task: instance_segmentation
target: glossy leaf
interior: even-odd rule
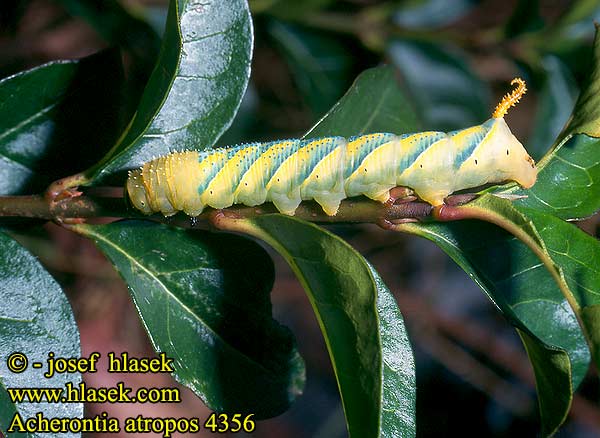
[[[305,30],[301,27],[274,20],[269,23],[267,30],[284,56],[294,77],[295,82],[301,93],[314,115],[321,116],[341,97],[351,81],[352,58],[349,54],[347,47],[343,45],[340,40],[329,35]]]
[[[77,226],[76,230],[92,239],[115,266],[127,283],[141,319],[156,350],[174,359],[174,377],[197,394],[215,411],[253,413],[260,419],[281,414],[302,391],[304,380],[304,367],[290,332],[272,319],[269,295],[273,280],[273,266],[268,254],[257,245],[240,237],[196,231],[187,231],[145,221],[124,221],[102,226]]]
[[[385,286],[363,258],[344,242],[319,227],[291,218],[279,215],[270,215],[257,218],[240,230],[265,240],[281,253],[292,266],[308,294],[323,331],[337,377],[350,436],[415,436],[414,417],[414,363],[399,311]],[[368,70],[362,74],[346,94],[305,137],[314,137],[334,134],[347,136],[377,131],[383,126],[394,126],[394,132],[401,133],[415,129],[416,120],[394,78],[393,68],[384,67]],[[379,109],[389,106],[397,112],[383,114]]]
[[[229,230],[246,233],[265,241],[281,254],[295,272],[306,292],[316,314],[327,345],[338,383],[350,437],[362,437],[415,436],[415,388],[414,363],[400,313],[391,295],[379,277],[362,257],[343,240],[319,227],[292,217],[277,214],[261,216],[251,219],[229,221],[222,227]]]
[[[415,368],[413,354],[403,321],[402,315],[393,296],[373,267],[369,265],[377,290],[377,311],[379,318],[379,332],[381,340],[383,367],[383,377],[382,381],[383,389],[381,403],[381,437],[396,436],[408,437],[415,436],[416,421],[416,387]]]
[[[308,138],[331,135],[338,135],[347,137],[374,132],[391,132],[399,134],[417,131],[418,125],[414,112],[396,81],[393,67],[379,67],[367,70],[357,77],[354,83],[342,98],[304,137]]]
[[[507,230],[528,246],[542,263],[560,289],[561,293],[577,316],[592,352],[592,357],[600,364],[600,335],[596,330],[598,317],[595,313],[600,307],[600,273],[594,261],[600,260],[600,242],[573,225],[551,215],[530,208],[514,206],[510,201],[491,195],[485,195],[459,209],[465,217],[472,217],[491,222]]]
[[[600,304],[600,273],[594,261],[600,260],[600,242],[573,225],[551,215],[530,208],[514,206],[510,201],[487,194],[459,209],[465,217],[472,217],[489,221],[507,230],[528,246],[542,263],[579,319],[595,360],[600,364],[600,357],[593,354],[600,352],[600,335],[593,329],[596,325],[595,317],[592,313]],[[585,308],[590,325],[581,314]]]
[[[218,2],[199,2],[192,0],[171,0],[162,49],[157,64],[143,94],[138,110],[125,133],[110,153],[96,166],[86,173],[96,183],[114,175],[121,183],[124,171],[138,166],[154,157],[176,150],[193,149],[200,150],[211,146],[230,124],[238,108],[249,78],[253,37],[250,17],[246,0],[225,0]]]
[[[499,188],[498,192],[522,195],[527,197],[516,202],[515,205],[529,207],[565,219],[577,219],[592,215],[600,209],[600,109],[600,38],[597,32],[595,41],[594,60],[590,77],[579,96],[569,123],[552,148],[538,164],[539,171],[537,183],[530,190],[523,190],[513,184],[508,186]]]
[[[583,379],[589,366],[589,350],[573,312],[548,273],[538,259],[521,243],[511,235],[487,223],[476,221],[462,221],[453,223],[402,224],[403,231],[421,236],[435,243],[445,252],[479,285],[512,325],[519,329],[535,373],[544,436],[548,436],[562,424],[570,408],[573,391]],[[557,393],[562,394],[561,398],[556,397]]]
[[[549,156],[541,161],[537,183],[530,190],[524,190],[514,185],[499,188],[497,192],[526,196],[526,198],[515,201],[515,205],[530,207],[567,220],[588,217],[600,208],[600,139],[581,134],[569,138],[562,144]]]
[[[569,408],[573,390],[582,380],[589,365],[589,351],[574,314],[551,278],[527,248],[522,245],[514,238],[510,239],[524,253],[511,256],[516,247],[499,245],[497,253],[488,254],[484,251],[493,251],[497,241],[503,242],[509,235],[488,224],[469,221],[470,222],[406,224],[402,226],[405,231],[425,237],[433,241],[451,256],[488,295],[511,323],[529,335],[528,342],[536,344],[528,346],[537,381],[555,383],[538,386],[541,414],[544,421],[543,430],[549,433],[561,424]],[[375,124],[380,131],[394,131],[397,124],[392,117],[398,114],[396,104],[401,106],[405,103],[399,99],[380,100],[373,118],[366,116],[372,113],[372,102],[358,99],[345,100],[352,95],[371,96],[370,91],[385,86],[380,78],[372,82],[364,79],[365,73],[356,83],[359,93],[352,89],[309,134],[330,135],[352,126],[355,132],[342,132],[342,135],[351,135],[362,129],[363,124]],[[556,391],[565,391],[566,399],[562,401],[554,397]],[[352,117],[357,123],[350,126],[347,120]],[[529,284],[544,285],[544,287],[530,288]],[[376,132],[366,127],[365,132]],[[503,263],[486,263],[495,260]],[[388,80],[394,80],[391,74]],[[356,111],[362,107],[365,111]]]
[[[430,43],[395,40],[388,46],[388,53],[393,63],[401,73],[411,98],[415,103],[424,127],[428,130],[450,131],[480,124],[490,117],[489,104],[489,91],[487,87],[472,70],[458,49]]]
[[[571,295],[577,303],[578,311],[584,329],[587,333],[593,357],[598,367],[600,363],[600,331],[597,330],[600,319],[600,272],[597,262],[600,258],[600,242],[572,224],[563,221],[551,215],[532,209],[521,207],[517,210],[533,223],[543,243],[549,257],[559,270]]]
[[[54,180],[72,174],[93,163],[114,143],[120,127],[119,116],[120,86],[123,80],[120,55],[117,51],[108,51],[77,61],[56,61],[17,74],[0,81],[0,194],[23,194],[41,190]]]
[[[81,375],[77,373],[56,374],[51,378],[44,378],[47,357],[51,351],[57,357],[80,357],[79,334],[71,308],[61,288],[49,274],[31,254],[5,234],[0,232],[0,295],[3,299],[0,303],[0,381],[2,385],[0,399],[0,426],[3,428],[12,421],[12,412],[17,411],[24,420],[35,416],[36,412],[43,412],[44,417],[83,418],[83,405],[79,403],[37,403],[21,402],[14,405],[7,397],[5,388],[35,388],[46,387],[61,388],[68,382],[76,386],[81,382]],[[7,361],[9,355],[14,352],[20,352],[26,355],[29,364],[26,370],[17,374],[8,370]],[[35,370],[31,365],[35,362],[41,362],[45,367]],[[67,433],[60,436],[75,437],[81,434]],[[30,436],[39,436],[46,435],[35,433]]]

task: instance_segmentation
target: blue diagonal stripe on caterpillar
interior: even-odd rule
[[[146,214],[160,212],[167,216],[183,210],[187,215],[196,216],[207,206],[219,209],[238,204],[253,206],[272,201],[280,212],[292,215],[302,200],[316,200],[328,215],[335,215],[342,199],[362,195],[384,203],[390,199],[390,188],[409,187],[421,199],[433,205],[441,205],[447,196],[457,191],[492,183],[515,181],[527,189],[536,182],[537,169],[533,160],[522,145],[511,132],[503,117],[509,108],[517,103],[526,90],[524,80],[517,78],[510,83],[518,86],[500,102],[491,118],[481,125],[447,133],[431,131],[411,134],[375,133],[348,138],[330,137],[311,139],[293,139],[263,143],[254,143],[202,151],[175,152],[145,163],[140,169],[130,172],[126,188],[133,205]]]

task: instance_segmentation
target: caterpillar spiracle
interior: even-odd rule
[[[457,191],[492,183],[514,181],[527,189],[536,182],[537,171],[534,161],[507,126],[504,117],[509,108],[517,103],[526,90],[525,81],[516,77],[511,83],[516,88],[499,103],[490,119],[480,125],[447,133],[431,131],[409,134],[375,133],[348,138],[336,136],[313,139],[293,139],[198,151],[175,152],[147,162],[140,169],[130,172],[126,188],[133,205],[144,213],[162,212],[166,217],[182,211],[191,216],[198,216],[207,205],[218,210],[236,204],[251,206],[272,202],[281,213],[292,215],[302,200],[314,200],[321,205],[327,215],[335,215],[342,199],[362,195],[381,202],[389,202],[393,187],[409,187],[421,199],[433,205],[441,205],[447,196]]]

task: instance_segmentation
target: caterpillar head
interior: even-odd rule
[[[145,214],[152,214],[153,211],[148,200],[145,186],[143,182],[142,171],[139,169],[131,172],[127,181],[126,188],[129,198],[134,206]]]
[[[537,170],[534,159],[528,153],[522,144],[510,131],[503,118],[499,118],[497,122],[504,125],[506,132],[503,142],[505,146],[498,153],[503,156],[502,163],[503,170],[507,175],[507,179],[515,181],[524,188],[530,188],[535,184],[537,177]]]

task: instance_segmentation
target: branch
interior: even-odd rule
[[[95,198],[84,196],[75,196],[57,201],[53,201],[42,195],[31,195],[29,196],[0,196],[0,217],[22,217],[55,220],[59,222],[69,219],[78,218],[101,217],[122,217],[127,210],[124,202],[122,198]]]
[[[19,217],[38,218],[63,222],[87,218],[104,217],[138,218],[146,217],[136,210],[127,206],[123,198],[114,198],[83,196],[74,196],[52,201],[40,194],[30,196],[12,196],[0,197],[0,217]],[[334,216],[327,216],[316,202],[303,202],[296,211],[295,216],[306,221],[325,223],[376,223],[423,219],[429,217],[432,210],[431,205],[421,202],[408,202],[389,206],[366,198],[355,198],[342,201],[338,213]],[[270,203],[255,207],[250,207],[238,205],[225,209],[227,216],[246,218],[267,214],[278,213],[277,209]],[[189,219],[181,214],[174,221],[159,214],[154,214],[150,219],[182,225],[182,217],[189,225]],[[208,208],[194,219],[209,221],[214,214],[214,209]]]

